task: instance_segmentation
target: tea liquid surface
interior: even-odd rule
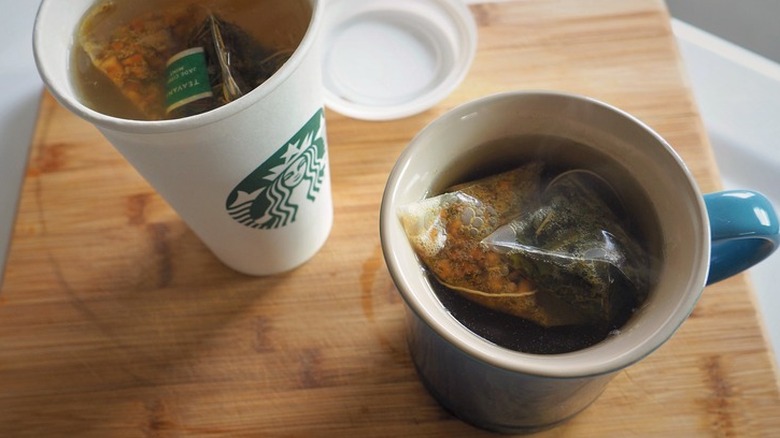
[[[85,16],[75,34],[71,57],[72,82],[79,98],[85,105],[101,113],[125,119],[146,120],[152,119],[129,100],[107,76],[105,72],[97,68],[79,43],[86,29],[100,36],[109,34],[141,17],[148,17],[154,13],[191,7],[210,12],[247,33],[261,45],[274,50],[291,52],[301,43],[313,15],[309,0],[213,0],[207,1],[185,0],[141,0],[125,1],[115,0],[110,1],[98,1]],[[167,79],[164,67],[156,66],[148,70],[163,87]],[[99,20],[88,18],[92,11],[110,5],[110,13],[100,14]],[[187,42],[182,40],[180,50],[185,50]],[[160,57],[171,57],[176,53],[164,53]],[[160,105],[166,105],[163,100]]]

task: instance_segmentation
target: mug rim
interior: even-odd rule
[[[311,18],[303,37],[291,56],[269,79],[240,98],[207,112],[183,118],[167,120],[139,120],[114,117],[95,110],[84,104],[59,81],[55,80],[59,66],[54,66],[47,56],[46,42],[58,36],[52,34],[52,30],[42,28],[42,23],[53,11],[54,5],[62,7],[64,3],[53,0],[43,0],[36,14],[33,31],[33,55],[39,74],[55,99],[73,113],[97,126],[121,132],[144,134],[159,134],[177,132],[201,127],[214,123],[241,112],[264,98],[286,81],[299,66],[315,44],[323,18],[323,0],[307,0],[312,7]],[[66,38],[72,40],[76,30],[77,22]],[[70,83],[71,79],[67,77],[65,83]],[[69,76],[67,64],[65,75]]]
[[[619,116],[651,136],[653,140],[676,164],[676,170],[688,182],[702,230],[709,237],[709,222],[703,198],[692,175],[676,151],[655,131],[637,118],[614,106],[587,96],[559,91],[539,90],[524,90],[503,92],[483,97],[460,105],[442,115],[422,129],[409,143],[399,157],[388,178],[380,208],[380,237],[384,258],[393,281],[403,298],[409,310],[413,311],[427,326],[450,343],[472,357],[497,367],[526,374],[556,378],[580,378],[614,373],[646,357],[666,342],[679,328],[693,310],[705,286],[710,252],[710,239],[703,239],[702,258],[698,271],[692,273],[687,283],[686,294],[677,307],[658,324],[658,328],[642,338],[642,342],[609,357],[602,353],[607,341],[601,341],[593,346],[567,353],[543,355],[519,352],[498,346],[477,335],[458,322],[442,305],[435,308],[425,305],[413,289],[409,278],[423,275],[423,267],[418,263],[419,270],[405,273],[401,266],[399,254],[394,248],[402,243],[395,240],[391,228],[400,226],[396,213],[395,196],[403,182],[400,177],[414,158],[422,137],[455,119],[464,119],[481,107],[508,99],[559,99],[578,102],[585,105],[599,107]]]

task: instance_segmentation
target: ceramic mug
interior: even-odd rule
[[[33,41],[36,65],[49,91],[67,109],[93,124],[173,208],[192,230],[221,261],[235,270],[252,275],[269,275],[291,270],[313,257],[326,241],[333,223],[333,214],[321,74],[320,31],[324,9],[322,0],[309,0],[313,14],[304,37],[288,61],[267,81],[238,99],[208,112],[180,119],[156,121],[129,120],[110,116],[94,110],[83,103],[73,85],[71,59],[76,30],[82,17],[96,0],[43,0],[36,18]]]
[[[501,432],[527,432],[554,426],[581,412],[598,397],[614,374],[647,356],[669,339],[691,313],[706,284],[734,275],[770,255],[778,245],[778,219],[770,203],[760,194],[748,191],[722,192],[703,196],[685,165],[666,141],[642,122],[615,107],[586,97],[552,92],[512,92],[486,97],[458,107],[431,123],[412,140],[391,171],[382,201],[380,227],[382,245],[387,267],[407,306],[410,330],[408,339],[412,359],[425,386],[442,405],[462,419],[480,427]],[[553,161],[569,166],[581,166],[595,170],[615,186],[629,211],[638,211],[655,230],[661,256],[656,284],[647,300],[617,335],[582,350],[562,354],[542,355],[522,353],[503,348],[481,338],[460,324],[438,299],[406,237],[396,212],[400,206],[423,199],[471,176],[475,170],[520,163],[533,158]],[[584,146],[579,148],[560,147],[561,141],[539,142],[543,138],[562,139]],[[516,140],[535,137],[535,143]]]

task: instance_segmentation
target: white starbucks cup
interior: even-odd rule
[[[34,32],[34,54],[39,71],[48,89],[64,107],[93,124],[173,208],[214,254],[229,267],[249,275],[268,275],[290,270],[309,260],[327,240],[333,221],[333,214],[321,80],[319,33],[323,12],[323,1],[311,0],[312,18],[304,37],[290,59],[266,82],[237,100],[208,112],[183,119],[156,121],[127,120],[105,115],[81,104],[71,80],[70,55],[79,21],[95,0],[43,0],[37,15]]]

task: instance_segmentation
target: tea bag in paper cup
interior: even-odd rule
[[[201,49],[204,53],[202,63],[207,74],[205,84],[211,91],[210,98],[193,99],[176,97],[169,86],[166,104],[167,118],[184,117],[201,113],[236,100],[268,80],[289,58],[294,50],[290,48],[272,49],[264,46],[254,39],[247,31],[236,25],[226,21],[214,13],[209,13],[203,21],[190,35],[186,45],[188,49],[176,55],[186,54],[196,49]],[[168,74],[169,84],[172,75]],[[169,60],[169,72],[172,65]]]
[[[78,33],[79,45],[91,62],[115,87],[118,96],[127,100],[131,108],[121,110],[124,117],[151,120],[174,119],[200,114],[233,101],[250,92],[270,78],[292,55],[294,47],[269,48],[261,44],[248,31],[222,18],[207,5],[164,5],[139,15],[113,28],[116,17],[128,13],[114,2],[108,1],[95,6],[85,17]]]
[[[102,73],[116,87],[117,97],[126,99],[138,114],[133,113],[131,118],[143,118],[151,120],[165,119],[164,105],[166,94],[165,81],[161,79],[166,69],[166,64],[171,56],[184,48],[188,35],[202,18],[204,9],[193,6],[181,6],[161,8],[142,14],[126,23],[115,27],[112,17],[122,12],[114,2],[103,2],[89,11],[82,21],[78,34],[78,43],[96,69]]]
[[[519,271],[511,266],[512,259],[480,242],[497,229],[522,213],[535,210],[538,206],[543,166],[541,162],[534,162],[513,170],[452,188],[444,194],[401,207],[398,214],[408,238],[418,257],[439,282],[468,299],[489,308],[533,321],[543,326],[558,326],[582,322],[582,316],[553,295],[539,294],[534,283],[521,276]]]
[[[334,221],[322,84],[320,42],[325,2],[318,0],[292,0],[201,2],[182,13],[172,2],[133,2],[82,0],[43,0],[38,12],[33,41],[36,64],[51,94],[74,114],[95,125],[105,137],[172,208],[221,262],[238,271],[250,275],[273,275],[293,270],[312,258],[326,242]],[[220,85],[228,75],[238,83],[239,76],[251,89],[261,77],[243,73],[257,70],[256,64],[279,52],[278,60],[290,56],[264,83],[222,106],[187,117],[166,119],[168,91],[199,91],[192,96],[182,92],[180,109],[209,109],[188,98],[223,99],[225,87],[211,88],[214,77]],[[248,50],[258,54],[260,44],[274,48],[261,58],[252,55],[239,61],[234,54]],[[225,53],[229,53],[230,75],[223,71]],[[208,51],[217,54],[203,60]],[[185,59],[193,63],[177,64]]]
[[[533,211],[526,212],[500,227],[483,241],[490,251],[496,251],[507,257],[511,270],[533,282],[541,292],[552,295],[575,308],[593,324],[609,324],[620,314],[644,301],[647,296],[650,285],[652,261],[649,254],[630,231],[629,225],[616,194],[603,179],[591,172],[583,170],[574,170],[563,173],[550,182],[543,193],[540,205]]]

